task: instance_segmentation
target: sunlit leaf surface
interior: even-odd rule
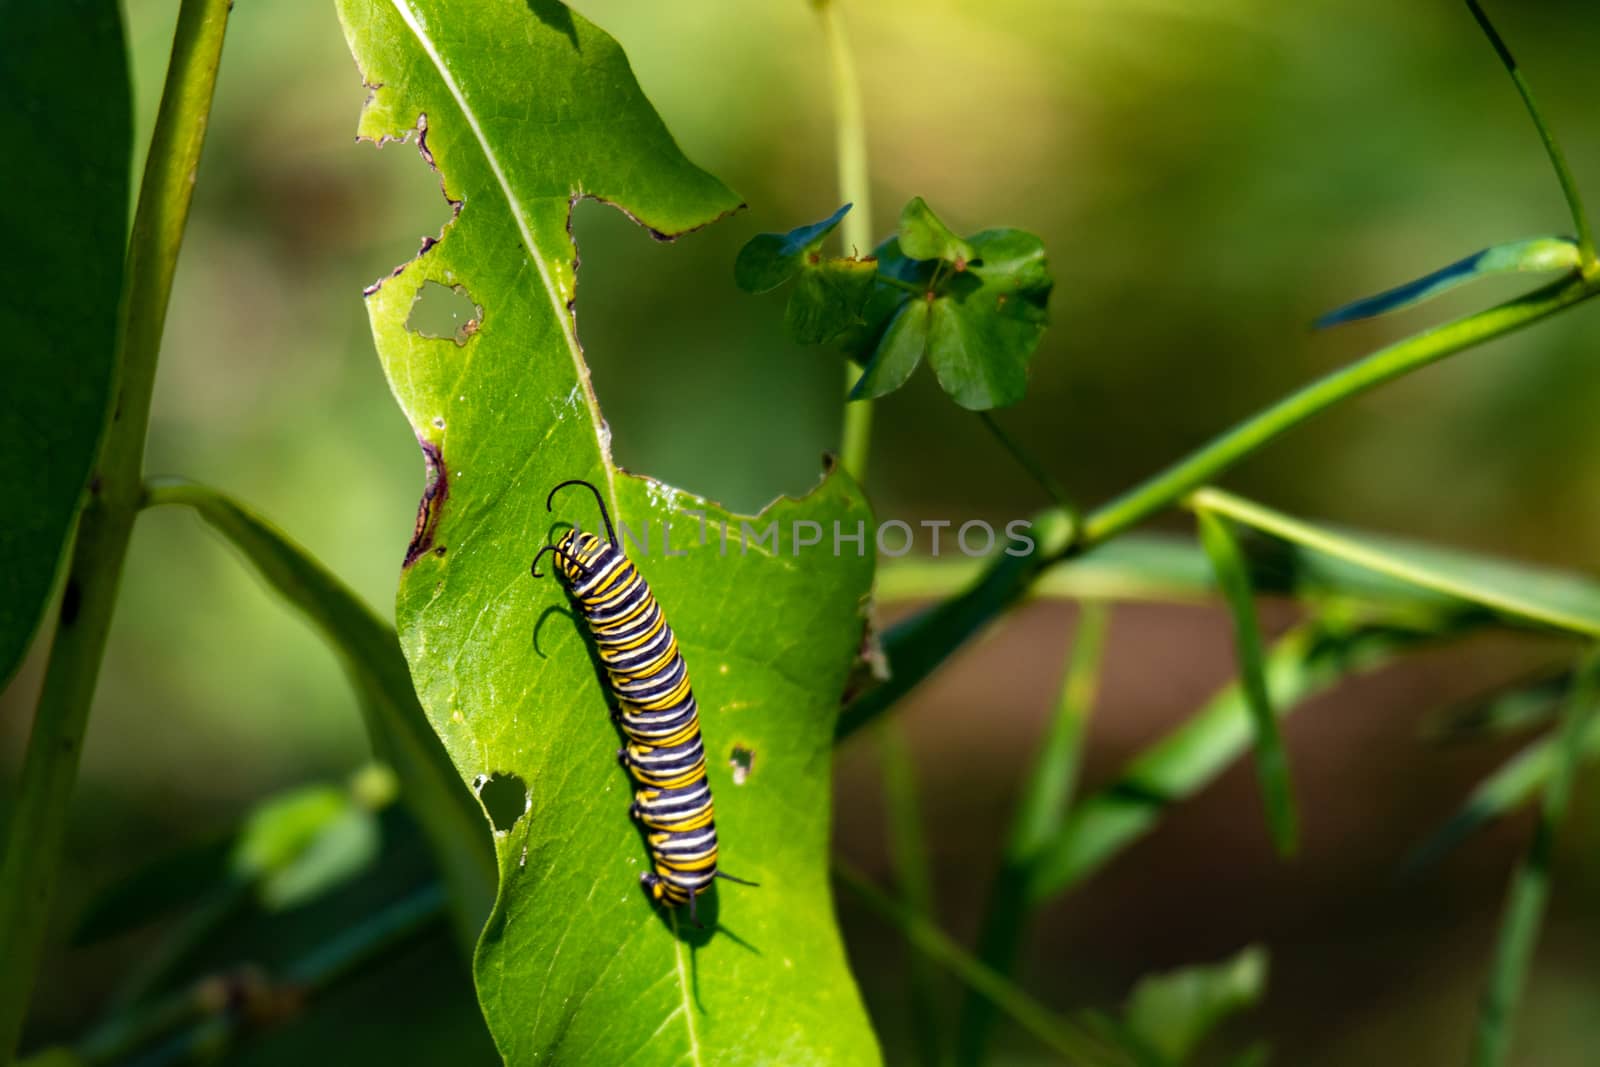
[[[500,893],[474,962],[480,1002],[507,1063],[863,1063],[879,1056],[834,927],[827,871],[831,735],[844,679],[857,650],[872,560],[851,541],[834,552],[834,522],[849,536],[869,515],[856,487],[836,473],[804,500],[781,500],[747,526],[712,503],[616,469],[575,330],[576,254],[567,225],[571,202],[584,195],[610,202],[663,239],[698,227],[739,206],[736,196],[684,158],[639,89],[616,43],[558,3],[503,0],[466,7],[429,0],[340,0],[341,17],[370,94],[359,129],[367,139],[412,139],[436,170],[455,213],[437,240],[367,292],[379,356],[427,457],[428,483],[403,569],[396,618],[422,702],[463,778],[495,792]],[[580,488],[566,490],[546,512],[547,491],[570,477],[593,481],[677,632],[700,704],[725,869],[761,886],[721,885],[699,903],[703,931],[653,907],[638,884],[647,850],[628,814],[630,781],[613,757],[619,742],[594,665],[558,585],[529,576],[530,559],[567,522],[598,529],[597,502]],[[422,337],[406,329],[414,299],[426,281],[463,289],[483,316],[455,340]]]

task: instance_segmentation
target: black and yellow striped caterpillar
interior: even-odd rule
[[[756,885],[717,870],[718,842],[696,703],[677,640],[649,588],[618,542],[600,492],[588,481],[574,478],[554,486],[546,500],[549,511],[556,493],[567,486],[583,485],[595,496],[608,537],[605,541],[574,526],[555,544],[544,547],[532,561],[532,576],[541,577],[539,562],[547,552],[556,558],[555,574],[581,610],[606,671],[615,718],[628,742],[617,755],[637,784],[631,814],[644,825],[654,869],[641,874],[641,882],[655,900],[673,908],[686,903],[697,926],[696,899],[717,877],[747,885]]]

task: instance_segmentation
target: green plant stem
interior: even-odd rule
[[[1569,277],[1502,304],[1443,325],[1388,346],[1305,387],[1217,437],[1208,444],[1119,497],[1089,513],[1074,536],[1058,537],[1055,531],[1072,529],[1071,516],[1059,508],[1046,509],[1033,518],[1038,548],[1029,558],[997,557],[971,586],[955,597],[888,630],[883,644],[893,672],[889,680],[855,698],[842,713],[835,738],[842,739],[877,717],[929,675],[959,647],[1025,596],[1029,586],[1051,567],[1140,524],[1280,436],[1336,404],[1462,350],[1521,329],[1600,293],[1600,281]]]
[[[1023,788],[980,928],[978,957],[999,974],[1009,977],[1015,973],[1023,937],[1033,913],[1028,891],[1038,857],[1059,833],[1076,783],[1084,735],[1096,698],[1109,612],[1103,604],[1089,603],[1082,605],[1052,722]],[[957,1063],[974,1066],[984,1061],[995,1018],[992,1003],[983,997],[969,996],[962,1007],[957,1046]]]
[[[838,185],[840,198],[853,206],[840,225],[841,237],[848,255],[869,255],[872,249],[871,192],[867,156],[865,121],[860,83],[837,0],[815,0],[831,61],[835,120]],[[863,371],[847,361],[845,372],[845,400],[841,458],[845,470],[859,483],[864,480],[870,452],[872,405],[870,400],[849,401],[849,397]]]
[[[979,419],[1002,446],[1035,481],[1055,506],[1070,515],[1076,517],[1076,510],[1062,487],[1040,462],[1009,435],[998,423],[990,411],[978,412]]]
[[[114,1017],[97,1026],[74,1050],[87,1067],[103,1067],[142,1053],[140,1067],[191,1062],[202,1050],[211,1058],[254,1027],[281,1021],[287,1004],[295,1012],[303,1011],[307,1003],[374,961],[404,949],[444,917],[447,897],[442,885],[428,885],[357,923],[286,967],[275,982],[248,968],[205,978],[172,996]]]
[[[1070,1062],[1098,1065],[1123,1062],[1092,1035],[1051,1012],[1004,977],[977,960],[936,927],[911,914],[854,868],[836,859],[834,866],[835,878],[880,917],[898,929],[913,947],[939,964],[972,989],[987,998],[1026,1031]]]
[[[1516,87],[1537,130],[1560,184],[1576,229],[1581,265],[1584,275],[1592,277],[1599,269],[1591,225],[1583,205],[1577,183],[1554,132],[1544,118],[1533,95],[1531,87],[1507,45],[1497,31],[1477,0],[1466,0],[1467,6],[1494,49]]]
[[[1548,899],[1555,840],[1566,811],[1582,754],[1583,743],[1600,689],[1600,653],[1590,651],[1579,670],[1578,681],[1564,711],[1556,765],[1544,792],[1539,821],[1527,855],[1512,877],[1495,954],[1481,1006],[1471,1062],[1474,1067],[1499,1067],[1507,1061],[1512,1038],[1514,1017],[1521,998]]]
[[[935,921],[934,887],[924,832],[919,791],[913,759],[899,722],[886,720],[878,725],[877,739],[881,756],[889,854],[901,902],[906,912],[932,925]],[[913,1035],[921,1064],[934,1067],[944,1061],[943,1020],[939,1005],[937,974],[930,968],[924,955],[914,953],[908,964]]]
[[[0,879],[0,1036],[0,1063],[14,1054],[41,953],[90,706],[112,616],[120,575],[141,494],[141,466],[157,360],[173,277],[203,145],[230,4],[228,0],[183,0],[176,25],[173,48],[131,234],[121,307],[116,362],[118,386],[89,494],[81,513],[57,627],[22,770],[19,793],[10,818]]]
[[[1518,330],[1600,293],[1600,286],[1571,276],[1497,306],[1442,325],[1389,346],[1313,382],[1228,431],[1179,462],[1093,512],[1085,519],[1082,544],[1097,544],[1151,517],[1289,430],[1343,401],[1463,350]]]

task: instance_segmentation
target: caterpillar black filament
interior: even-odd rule
[[[555,544],[544,547],[533,560],[532,574],[540,578],[539,562],[547,552],[556,558],[555,574],[579,607],[605,668],[615,718],[628,742],[617,754],[637,784],[631,814],[644,825],[653,868],[640,876],[653,899],[673,908],[687,903],[697,924],[696,899],[717,877],[747,885],[755,885],[717,870],[718,842],[696,703],[677,640],[646,582],[621,548],[599,491],[588,481],[573,479],[554,486],[546,500],[549,511],[556,493],[567,486],[582,485],[594,493],[608,537],[605,541],[574,526]]]

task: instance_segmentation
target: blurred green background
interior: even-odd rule
[[[1000,417],[1084,501],[1103,499],[1294,386],[1432,321],[1516,291],[1520,283],[1491,282],[1397,317],[1316,336],[1306,325],[1320,312],[1501,240],[1569,230],[1559,191],[1520,103],[1462,5],[1451,0],[1267,3],[1262,0],[861,0],[845,8],[864,78],[878,233],[919,193],[959,231],[1017,224],[1044,237],[1058,285],[1028,400]],[[360,292],[441,227],[449,212],[413,146],[354,143],[362,89],[330,3],[240,3],[234,12],[193,216],[177,279],[153,414],[148,468],[218,484],[271,517],[388,613],[423,466],[373,354]],[[1287,867],[1272,860],[1248,767],[1237,769],[1049,915],[1030,954],[1027,986],[1059,1007],[1116,1002],[1140,972],[1220,957],[1258,939],[1273,949],[1271,993],[1240,1031],[1270,1037],[1279,1064],[1446,1063],[1463,1059],[1505,877],[1529,827],[1519,821],[1475,840],[1424,883],[1398,885],[1394,868],[1508,746],[1432,751],[1416,737],[1423,716],[1549,654],[1537,643],[1496,638],[1427,657],[1319,700],[1287,728],[1306,822],[1304,854]],[[809,486],[839,433],[839,360],[783,339],[781,294],[752,299],[734,289],[730,264],[749,236],[821,218],[836,206],[827,57],[804,0],[581,0],[573,5],[621,39],[646,90],[691,156],[742,193],[749,210],[667,247],[601,205],[579,205],[579,325],[621,464],[747,509]],[[343,775],[366,756],[359,716],[332,656],[190,515],[150,513],[138,525],[87,747],[59,913],[62,939],[94,892],[154,853],[226,830],[267,790]],[[1230,476],[1228,485],[1291,511],[1585,570],[1600,562],[1600,363],[1592,358],[1600,308],[1589,306],[1426,371],[1303,427]],[[970,938],[1013,785],[1046,716],[1073,619],[1066,607],[1027,608],[903,708],[925,785],[943,924]],[[1020,518],[1044,502],[973,419],[945,402],[926,373],[878,407],[870,487],[881,517]],[[249,1061],[483,1062],[458,968],[441,939],[250,1050]],[[1205,607],[1119,609],[1085,777],[1091,785],[1201,702],[1232,670],[1225,617]],[[1600,832],[1592,787],[1580,792],[1519,1037],[1519,1063],[1588,1064],[1600,1038]],[[1495,11],[1596,203],[1600,203],[1600,9],[1548,0]],[[74,1033],[146,942],[54,954],[37,1001],[36,1038]],[[905,1056],[903,957],[894,935],[842,902],[854,959],[892,1056]],[[875,753],[861,740],[843,754],[836,801],[840,848],[867,869],[883,871]],[[126,0],[138,105],[136,143],[148,140],[176,12],[176,0]],[[0,773],[14,777],[42,664],[41,648],[0,700]],[[1016,1064],[1045,1058],[1019,1036],[1005,1043]]]

